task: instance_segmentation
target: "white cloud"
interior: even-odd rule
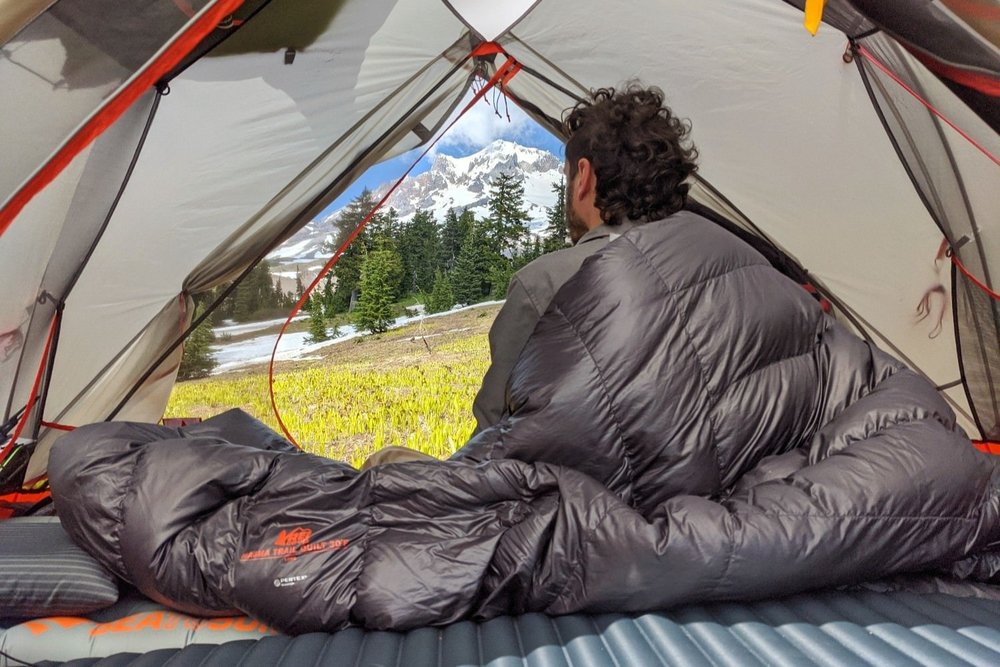
[[[523,140],[534,130],[536,124],[523,111],[512,102],[503,98],[498,92],[490,90],[437,142],[436,148],[451,147],[462,149],[478,149],[498,139]],[[470,91],[458,106],[454,114],[443,127],[447,127],[453,118],[466,107],[474,95]]]

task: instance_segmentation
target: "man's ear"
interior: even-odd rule
[[[577,170],[576,178],[574,182],[575,195],[580,201],[585,200],[588,195],[596,188],[596,180],[592,164],[587,158],[579,158],[576,166]]]

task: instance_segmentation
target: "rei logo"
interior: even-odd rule
[[[277,546],[301,546],[309,543],[312,533],[311,529],[300,526],[287,531],[282,529],[274,544]]]

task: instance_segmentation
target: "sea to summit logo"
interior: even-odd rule
[[[313,532],[311,529],[299,526],[289,531],[282,530],[274,543],[278,547],[295,546],[301,546],[309,543]]]
[[[298,526],[294,528],[281,530],[273,542],[273,547],[248,551],[241,554],[240,559],[244,561],[274,559],[293,560],[301,556],[324,551],[336,551],[346,548],[349,543],[349,539],[334,539],[312,542],[313,530],[303,526]]]

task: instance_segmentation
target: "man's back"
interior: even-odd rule
[[[585,259],[632,227],[630,223],[624,223],[616,226],[602,225],[586,233],[574,246],[541,256],[518,271],[509,284],[505,305],[498,314],[489,334],[491,363],[473,405],[473,412],[477,420],[477,432],[498,422],[505,409],[506,384],[512,368],[538,320],[548,307],[552,299],[566,281],[577,272]]]

